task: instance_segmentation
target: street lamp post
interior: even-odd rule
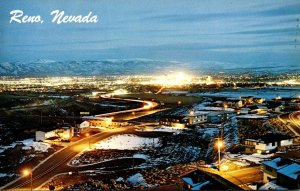
[[[89,142],[89,149],[91,149],[90,143],[90,139],[88,140]],[[86,133],[86,136],[89,137],[91,135],[88,133]]]
[[[26,169],[23,171],[23,174],[24,176],[28,176],[30,173],[30,190],[32,191],[32,181],[33,183],[32,178],[32,170]]]
[[[218,171],[220,171],[221,163],[221,147],[223,147],[223,143],[221,139],[222,138],[217,138],[217,143],[216,143],[218,151]]]

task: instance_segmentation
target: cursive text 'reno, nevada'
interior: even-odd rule
[[[82,14],[76,15],[68,15],[63,11],[57,10],[53,10],[50,14],[50,16],[52,16],[51,22],[57,24],[76,23],[97,23],[98,21],[98,16],[93,14],[91,10],[87,15],[80,15]],[[10,18],[10,23],[21,23],[19,24],[26,23],[38,23],[43,24],[44,22],[43,18],[39,15],[27,15],[21,10],[12,10],[10,13],[11,17]]]

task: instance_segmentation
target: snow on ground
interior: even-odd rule
[[[158,147],[160,143],[158,138],[149,138],[139,137],[135,135],[127,134],[123,134],[125,135],[118,135],[112,136],[99,142],[93,145],[97,149],[110,149],[129,150],[134,150],[141,149],[145,147],[150,147],[155,146],[153,147]]]
[[[264,185],[257,190],[287,190],[289,189],[278,185],[277,185],[275,181],[270,181],[272,182],[269,182]]]
[[[149,160],[149,156],[144,154],[135,154],[134,153],[133,158],[140,158],[145,160]]]
[[[152,187],[156,186],[158,185],[147,184],[144,179],[142,174],[138,173],[136,174],[135,174],[131,176],[128,179],[127,177],[127,181],[131,183],[133,186],[137,186]]]
[[[252,184],[249,185],[247,186],[253,190],[257,190],[257,185],[250,185]]]
[[[165,126],[160,126],[156,127],[147,127],[136,131],[148,131],[163,132],[168,132],[181,133],[183,129],[184,128],[180,128]]]
[[[208,96],[223,97],[227,97],[238,98],[242,96],[246,97],[249,96],[255,96],[253,97],[258,98],[262,97],[268,100],[270,100],[276,97],[276,96],[285,97],[293,97],[293,95],[297,95],[300,87],[298,86],[293,89],[287,89],[283,87],[278,86],[278,87],[271,89],[273,88],[240,88],[235,90],[229,89],[225,89],[224,91],[218,92],[211,92],[195,93],[191,93],[191,95],[196,96]]]
[[[125,108],[127,107],[123,105],[111,104],[97,103],[94,103],[92,104],[100,106],[105,107],[116,107],[121,108]]]
[[[15,174],[2,173],[0,173],[0,178],[7,177],[11,177]]]
[[[260,162],[267,159],[273,156],[273,154],[264,154],[266,155],[256,153],[254,154],[249,155],[243,154],[228,154],[224,155],[224,159],[237,159],[239,163],[237,163],[241,166],[243,162],[245,167],[248,163],[249,164],[248,162],[253,162],[257,164],[258,164],[262,163]]]
[[[51,146],[50,144],[41,142],[36,142],[32,140],[34,139],[26,139],[26,140],[15,142],[7,146],[0,146],[0,153],[4,152],[6,149],[13,148],[17,145],[19,144],[23,144],[25,145],[21,148],[24,150],[28,150],[32,148],[35,150],[33,151],[43,152],[47,152],[47,151]]]
[[[32,148],[35,150],[33,151],[43,152],[47,152],[47,151],[51,146],[50,144],[41,142],[36,142],[32,140],[34,139],[27,139],[20,142],[26,146],[23,146],[22,149],[24,150],[28,150]]]
[[[217,134],[219,133],[219,128],[217,127],[214,127],[210,128],[200,128],[198,131],[203,133],[208,136],[212,137]]]
[[[17,143],[13,143],[7,146],[2,146],[1,144],[0,149],[0,153],[4,152],[6,149],[13,148],[17,145]]]
[[[203,111],[236,111],[232,108],[216,107],[206,106],[205,106],[201,104],[197,105],[194,107],[194,110]]]

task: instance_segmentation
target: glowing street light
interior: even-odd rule
[[[86,137],[89,137],[91,135],[88,133],[86,133]],[[90,140],[89,138],[89,149],[91,149]]]
[[[25,177],[29,175],[30,175],[30,190],[32,191],[32,170],[28,169],[24,169],[22,173],[24,177],[25,175]]]
[[[218,169],[220,172],[221,158],[221,154],[220,156],[221,150],[221,149],[224,145],[223,140],[222,142],[221,138],[217,138],[216,147],[217,145],[218,153]]]

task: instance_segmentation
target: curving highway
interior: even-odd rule
[[[284,123],[288,125],[287,126],[296,136],[300,136],[300,111],[296,111],[288,114],[284,114],[277,117]]]
[[[120,114],[128,113],[137,112],[148,110],[154,108],[158,106],[158,103],[150,101],[140,100],[131,99],[115,98],[110,97],[110,95],[102,95],[101,98],[110,99],[126,101],[133,102],[143,103],[143,107],[132,109],[120,111],[108,113],[96,115],[94,116],[99,117],[105,117],[112,116]]]

